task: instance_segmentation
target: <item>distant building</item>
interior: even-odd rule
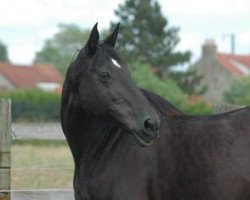
[[[25,66],[15,65],[8,63],[0,62],[0,91],[12,90],[17,89],[26,89],[39,88],[45,91],[60,91],[62,87],[63,77],[60,73],[54,66],[45,64],[47,65],[38,64],[31,66]]]
[[[203,74],[203,78],[200,85],[207,85],[207,90],[203,96],[205,100],[206,100],[212,103],[220,103],[223,99],[223,95],[224,91],[230,87],[232,79],[235,77],[241,77],[245,76],[250,75],[250,55],[246,55],[226,54],[217,52],[217,46],[213,40],[207,40],[202,47],[202,55],[200,59],[193,65],[192,65],[190,69],[196,69],[199,74]]]

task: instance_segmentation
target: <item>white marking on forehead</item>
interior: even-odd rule
[[[112,63],[119,68],[121,68],[121,66],[115,59],[111,58]]]

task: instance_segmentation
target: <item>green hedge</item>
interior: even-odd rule
[[[33,90],[18,90],[0,94],[0,98],[11,98],[12,102],[12,121],[57,121],[59,120],[60,102],[60,95],[53,93],[49,92],[45,92],[41,90],[35,89],[31,89]]]

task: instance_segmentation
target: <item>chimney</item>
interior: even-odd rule
[[[215,42],[215,40],[211,39],[207,39],[203,45],[202,48],[202,57],[205,58],[215,58],[215,57],[217,53],[217,46]]]

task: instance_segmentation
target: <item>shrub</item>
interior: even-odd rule
[[[230,90],[225,91],[224,95],[224,99],[227,103],[237,105],[250,105],[250,77],[245,77],[247,78],[235,79],[234,79],[229,89]]]
[[[45,92],[41,90],[37,89],[34,89],[30,90],[18,90],[2,93],[0,94],[0,98],[10,98],[12,101],[12,120],[15,121],[58,121],[59,119],[60,101],[60,95],[53,93],[49,92]]]

